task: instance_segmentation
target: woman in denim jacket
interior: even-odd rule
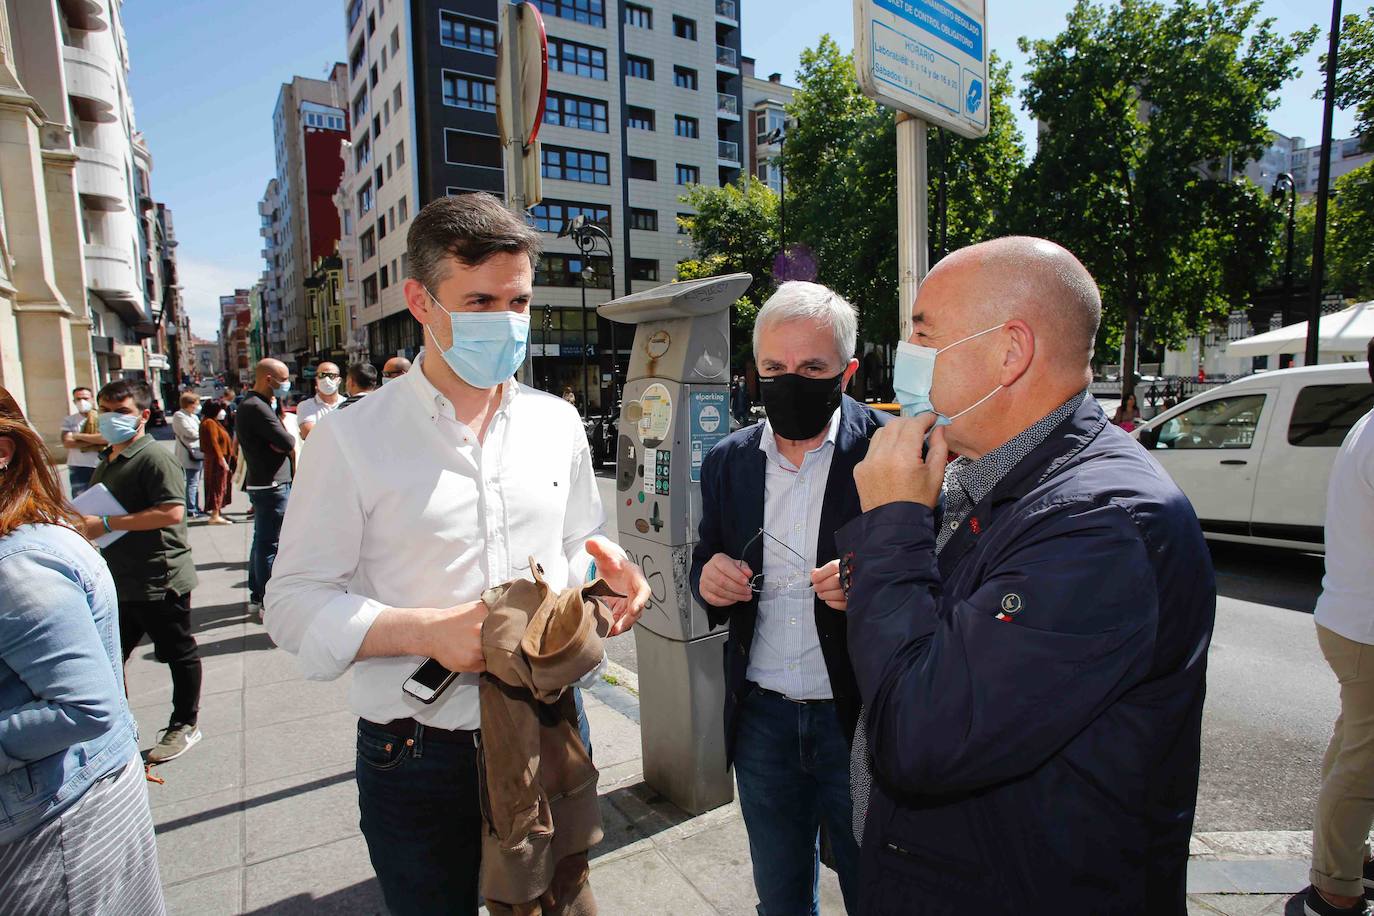
[[[114,583],[104,562],[88,541],[71,527],[73,519],[42,444],[7,391],[0,386],[0,878],[1,910],[17,914],[161,914],[165,913],[146,787],[132,717],[125,699],[116,623],[118,610]]]

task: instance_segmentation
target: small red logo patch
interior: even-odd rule
[[[972,517],[969,524],[972,531],[975,535],[981,535],[981,525],[979,521],[976,517]]]

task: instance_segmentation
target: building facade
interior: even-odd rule
[[[786,108],[791,102],[797,88],[783,84],[780,73],[772,73],[765,80],[756,77],[754,59],[746,57],[742,61],[744,101],[746,118],[744,134],[748,151],[746,162],[748,173],[765,182],[776,193],[782,194],[784,177],[778,161],[784,144],[769,136],[776,130],[785,133],[787,125]]]
[[[667,5],[612,0],[538,0],[548,38],[550,84],[541,130],[543,201],[529,215],[544,237],[545,251],[536,269],[530,347],[534,383],[551,390],[571,388],[578,402],[597,410],[610,392],[612,326],[591,311],[612,294],[648,288],[675,278],[677,262],[693,256],[689,241],[677,228],[677,217],[689,210],[679,199],[691,184],[736,182],[745,167],[746,131],[738,6],[735,0],[679,0]],[[352,0],[344,4],[352,162],[342,209],[350,209],[356,241],[358,324],[366,332],[368,357],[413,356],[422,344],[419,327],[407,313],[401,286],[406,275],[405,238],[409,218],[427,202],[443,195],[480,191],[503,195],[506,177],[494,112],[498,4],[493,0]],[[588,258],[558,232],[578,214],[600,225],[610,238],[614,261],[603,242]],[[615,345],[623,369],[631,335],[623,329]]]
[[[252,305],[252,291],[248,289],[236,289],[233,294],[220,297],[220,333],[219,338],[223,348],[223,364],[226,381],[252,384],[252,369],[251,330],[253,322]]]
[[[127,82],[129,59],[117,0],[23,2],[0,1],[0,237],[0,380],[15,396],[60,461],[59,422],[69,411],[69,390],[77,384],[95,387],[120,376],[146,378],[158,392],[166,376],[176,381],[164,349],[178,329],[179,313],[164,306],[169,289],[175,291],[175,274],[168,275],[167,252],[175,239],[166,234],[151,194],[152,157],[137,129]]]
[[[1374,162],[1374,151],[1364,151],[1360,136],[1333,141],[1330,156],[1330,186],[1334,188],[1336,181],[1341,177],[1356,169]],[[1317,190],[1321,160],[1321,146],[1317,145],[1298,148],[1294,151],[1291,170],[1300,194],[1306,197],[1314,196]]]

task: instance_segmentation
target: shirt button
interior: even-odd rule
[[[959,523],[956,521],[950,523],[950,530],[954,531],[958,529]]]
[[[800,524],[795,524],[793,530],[796,531],[801,531],[803,526]]]

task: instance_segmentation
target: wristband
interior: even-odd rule
[[[110,525],[108,516],[103,515],[101,518],[102,523],[106,532],[109,533],[114,532]]]

